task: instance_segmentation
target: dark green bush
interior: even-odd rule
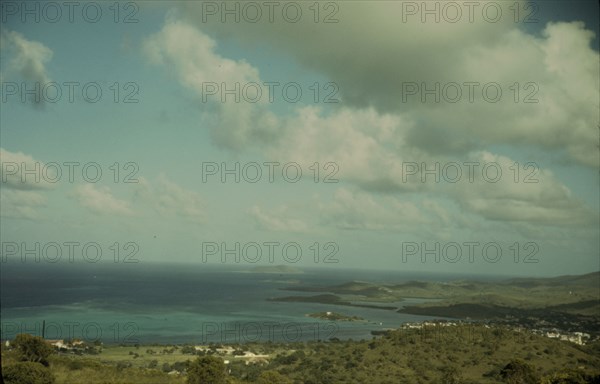
[[[31,362],[20,362],[7,366],[3,366],[2,376],[5,384],[53,384],[56,380],[48,368],[39,363]]]

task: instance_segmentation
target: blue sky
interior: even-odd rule
[[[40,243],[40,257],[49,243],[99,243],[103,262],[113,262],[112,244],[136,243],[138,261],[203,262],[203,243],[217,243],[254,252],[253,243],[261,244],[261,264],[269,264],[267,242],[279,242],[272,264],[402,270],[468,272],[485,274],[550,275],[584,273],[599,270],[599,110],[598,5],[596,1],[480,2],[469,22],[464,2],[455,2],[465,16],[453,22],[421,14],[420,2],[320,2],[317,23],[314,2],[294,2],[288,6],[303,12],[297,23],[288,22],[278,7],[271,23],[266,16],[256,23],[220,16],[221,2],[151,2],[120,2],[117,23],[112,3],[82,2],[81,7],[103,10],[98,22],[91,24],[77,8],[71,23],[64,8],[58,22],[48,22],[54,12],[38,2],[40,22],[23,12],[24,2],[4,2],[1,11],[1,223],[2,252],[7,262],[20,262],[22,248]],[[257,163],[263,173],[258,182],[220,180],[220,174],[205,175],[207,163],[254,172]],[[236,84],[252,93],[257,83],[264,96],[256,103],[206,93],[210,84],[234,88]],[[297,182],[286,181],[278,167],[271,184],[265,162],[298,165],[304,176]],[[49,92],[38,103],[29,96],[22,102],[20,86],[32,89],[37,85]],[[284,244],[298,244],[303,253],[298,261],[280,254]],[[80,90],[87,84],[103,93],[98,102],[85,101]],[[99,181],[86,181],[80,172],[83,164],[102,171]],[[485,99],[480,91],[487,83],[494,92],[499,88],[503,95],[496,103]],[[481,14],[481,9],[502,9],[502,16],[492,22]],[[438,163],[440,182],[422,173],[422,165],[432,170]],[[23,182],[23,166],[33,169],[40,167],[39,180],[28,174]],[[51,163],[59,164],[62,174],[56,183],[47,182],[56,168]],[[77,82],[74,101],[68,102],[68,82]],[[468,101],[466,82],[477,83],[472,102]],[[478,165],[472,182],[468,180],[466,163]],[[280,83],[269,103],[267,82]],[[69,162],[80,162],[72,180],[68,179]],[[237,263],[230,254],[227,265],[254,265],[246,258]],[[522,19],[534,10],[538,22],[524,23]],[[440,102],[422,88],[435,89],[438,82]],[[280,89],[287,84],[292,84],[287,101]],[[220,263],[220,253],[206,257],[210,263]],[[489,176],[499,168],[503,174],[493,183]],[[303,93],[297,102],[290,102],[299,86]],[[56,97],[50,84],[59,84],[62,94]],[[315,162],[320,170],[318,183],[313,180]],[[330,92],[339,103],[323,103]],[[463,175],[450,183],[458,165]],[[468,260],[471,243],[477,243],[472,260]],[[463,256],[453,263],[457,244]],[[333,171],[335,183],[322,182]],[[330,13],[337,23],[323,23]],[[321,250],[316,264],[314,242]],[[88,263],[77,252],[75,262]],[[432,2],[443,12],[446,3]],[[515,23],[515,3],[521,13]],[[329,264],[322,258],[333,251]],[[314,83],[320,91],[316,103]],[[494,260],[497,248],[503,255]],[[62,246],[63,262],[68,250]]]

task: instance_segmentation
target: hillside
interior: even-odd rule
[[[517,332],[506,327],[475,325],[442,326],[438,325],[413,329],[405,328],[391,331],[376,339],[361,341],[339,341],[278,344],[273,343],[234,345],[230,349],[213,345],[204,352],[189,346],[114,346],[103,348],[98,354],[86,355],[53,354],[50,359],[50,370],[56,378],[55,384],[87,383],[92,384],[182,384],[186,382],[186,372],[189,362],[206,353],[228,361],[224,384],[326,384],[333,383],[356,384],[374,383],[381,384],[438,384],[442,383],[483,384],[515,383],[520,382],[536,384],[597,383],[600,378],[600,346],[598,342],[585,346],[543,337],[526,332]],[[510,370],[511,363],[530,372],[535,381],[511,381]],[[15,353],[2,348],[2,363],[4,367],[15,363]],[[265,358],[239,358],[233,355],[245,355],[250,351]],[[571,377],[570,381],[550,381],[559,375]],[[265,381],[264,377],[277,377],[277,381]]]
[[[285,288],[285,290],[304,292],[326,292],[329,296],[336,295],[336,300],[331,300],[327,303],[339,305],[350,305],[353,301],[381,303],[397,303],[407,298],[437,299],[419,304],[401,307],[398,312],[408,314],[463,319],[494,321],[532,328],[548,329],[555,328],[571,332],[586,332],[592,334],[593,338],[600,337],[600,271],[583,275],[542,278],[515,278],[497,281],[460,280],[444,282],[407,281],[394,284],[380,285],[367,282],[350,282],[338,285],[325,287],[297,286]],[[293,296],[272,299],[279,301],[305,301],[307,297]]]

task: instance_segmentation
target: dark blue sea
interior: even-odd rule
[[[310,294],[281,289],[296,286],[328,286],[357,280],[378,283],[398,283],[411,280],[434,280],[443,281],[469,277],[453,275],[437,275],[396,271],[379,271],[343,269],[304,269],[302,274],[256,273],[249,267],[196,264],[97,264],[92,265],[52,264],[17,264],[3,263],[0,267],[1,331],[3,340],[12,339],[18,333],[42,334],[48,339],[79,339],[90,342],[100,341],[106,344],[201,344],[211,342],[229,343],[325,340],[331,338],[360,340],[372,338],[371,331],[400,327],[401,323],[427,320],[431,317],[400,314],[393,310],[363,308],[314,303],[276,302],[266,300],[275,297]],[[333,322],[307,317],[309,313],[330,311],[365,318],[363,322]],[[401,307],[425,300],[407,298],[401,302],[380,304]]]

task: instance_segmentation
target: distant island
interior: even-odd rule
[[[394,306],[383,306],[367,304],[355,303],[348,301],[343,300],[339,296],[331,294],[321,294],[323,295],[307,296],[289,296],[285,297],[271,298],[267,299],[268,301],[285,302],[301,302],[316,303],[338,305],[342,306],[359,307],[376,309],[389,310],[397,310],[398,308]]]
[[[324,320],[337,321],[365,321],[365,319],[357,316],[349,316],[334,312],[327,311],[323,312],[312,313],[307,315],[309,317],[316,318]]]
[[[308,302],[334,305],[398,310],[397,312],[406,314],[491,322],[507,325],[525,327],[529,329],[556,329],[571,332],[583,332],[600,338],[600,301],[598,297],[598,288],[600,284],[600,271],[588,274],[575,276],[561,276],[549,278],[516,278],[498,281],[459,280],[444,282],[422,281],[409,281],[392,284],[380,284],[358,281],[354,281],[332,286],[295,286],[280,288],[283,290],[317,294],[313,296],[290,296],[267,299],[271,301],[292,302]],[[427,302],[398,308],[391,306],[407,298],[429,299]],[[390,305],[374,305],[380,303],[389,303]]]
[[[251,273],[260,273],[283,274],[302,274],[305,272],[298,268],[293,267],[285,265],[278,265],[272,266],[266,265],[264,266],[257,266],[246,272]]]

